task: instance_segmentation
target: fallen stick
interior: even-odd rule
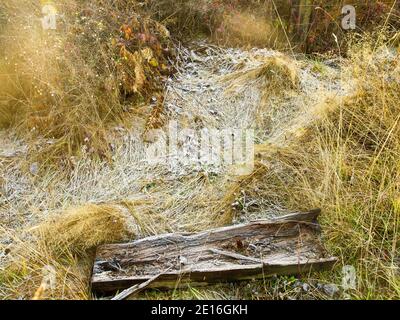
[[[143,290],[159,278],[162,274],[157,274],[157,275],[144,282],[140,284],[135,285],[123,291],[117,295],[113,298],[110,300],[128,300],[134,296],[136,294]]]

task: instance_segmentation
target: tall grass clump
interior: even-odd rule
[[[364,42],[352,48],[350,66],[348,72],[357,80],[355,93],[350,99],[345,99],[336,112],[318,127],[319,134],[316,146],[320,151],[321,168],[319,173],[323,174],[320,187],[325,186],[321,190],[324,194],[321,203],[328,211],[326,222],[328,228],[327,236],[332,247],[342,259],[344,264],[355,265],[358,277],[358,290],[354,293],[356,297],[373,298],[400,298],[400,215],[399,206],[400,192],[399,188],[400,148],[400,107],[398,103],[400,96],[400,73],[399,54],[389,47]]]
[[[284,25],[280,24],[273,3],[268,1],[250,0],[202,0],[198,1],[194,0],[152,0],[147,2],[146,9],[149,13],[155,19],[164,23],[171,29],[174,34],[183,40],[190,40],[207,36],[211,40],[220,45],[228,46],[249,47],[263,47],[267,46],[271,47],[280,48],[287,47],[286,39],[284,36]]]
[[[13,245],[7,248],[7,262],[0,272],[0,297],[8,299],[90,299],[90,278],[94,249],[101,244],[127,241],[137,235],[136,221],[129,211],[120,206],[88,204],[80,207],[73,207],[44,221],[37,226],[29,229],[20,234],[0,227],[0,231],[6,233],[13,241]],[[53,284],[47,282],[52,280]]]
[[[2,87],[0,91],[0,123],[2,127],[13,126],[25,137],[30,137],[35,141],[42,139],[46,142],[32,147],[31,154],[51,163],[61,160],[68,162],[69,156],[85,152],[105,158],[110,150],[110,137],[108,129],[116,123],[128,125],[130,117],[138,107],[148,103],[155,92],[161,90],[163,81],[170,70],[168,66],[169,46],[169,34],[162,25],[144,16],[137,14],[135,1],[119,1],[111,3],[107,1],[59,1],[53,4],[57,9],[56,30],[44,30],[40,20],[43,16],[41,1],[7,0],[0,3],[0,10],[6,18],[1,22],[2,28],[0,63]]]

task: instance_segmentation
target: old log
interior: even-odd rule
[[[177,233],[154,236],[135,241],[130,243],[102,245],[97,249],[92,278],[92,290],[97,293],[109,293],[128,288],[147,281],[157,276],[157,281],[152,282],[150,287],[167,288],[180,286],[190,281],[191,285],[207,285],[213,283],[260,278],[276,275],[302,274],[331,268],[337,259],[329,256],[322,245],[319,237],[320,227],[317,220],[321,210],[315,210],[305,213],[297,213],[270,220],[261,220],[248,223],[215,229],[195,234]]]

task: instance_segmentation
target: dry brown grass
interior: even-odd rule
[[[167,60],[172,54],[169,50],[169,36],[167,30],[160,24],[144,16],[135,14],[136,2],[122,1],[112,4],[107,1],[57,1],[58,12],[63,15],[57,18],[57,29],[44,31],[39,20],[42,15],[40,2],[7,0],[2,2],[0,7],[5,16],[10,17],[2,30],[0,60],[1,81],[5,83],[0,90],[0,126],[16,126],[24,137],[35,143],[39,137],[48,142],[36,147],[31,147],[31,156],[44,163],[69,165],[70,156],[88,153],[101,158],[109,158],[112,138],[109,132],[111,127],[122,124],[129,126],[129,121],[139,106],[148,105],[152,95],[162,90],[162,83],[171,71]],[[146,113],[141,117],[146,118]]]
[[[363,43],[354,47],[352,58],[346,61],[342,76],[344,82],[356,79],[352,93],[341,98],[326,97],[314,106],[310,106],[308,116],[299,115],[299,126],[291,127],[281,144],[267,142],[257,148],[258,162],[253,173],[232,181],[232,177],[220,177],[212,184],[207,176],[173,182],[158,181],[148,194],[149,201],[141,202],[128,200],[106,205],[91,205],[69,211],[33,229],[34,240],[18,236],[19,249],[13,254],[11,266],[1,273],[3,296],[9,298],[13,297],[38,298],[90,298],[88,287],[90,270],[91,248],[103,242],[121,241],[134,234],[145,235],[177,230],[196,231],[229,223],[238,214],[235,202],[243,203],[242,196],[260,201],[266,200],[274,207],[289,210],[305,210],[315,207],[324,208],[323,223],[324,237],[331,253],[342,258],[336,272],[319,275],[319,280],[341,284],[340,265],[354,265],[357,271],[357,289],[346,292],[354,298],[370,298],[387,299],[399,297],[399,189],[399,169],[400,136],[398,102],[400,93],[398,55],[394,58],[381,47]],[[188,292],[173,293],[173,297],[229,297],[230,288],[222,287],[214,291],[192,289]],[[53,292],[43,282],[42,270],[47,264],[57,269],[57,283],[62,283]],[[280,297],[270,293],[265,283],[257,290],[264,290],[265,297]]]
[[[285,34],[284,26],[275,17],[275,12],[272,4],[265,1],[251,0],[224,0],[220,1],[216,0],[209,1],[205,0],[157,0],[153,1],[151,0],[146,3],[146,10],[157,19],[162,21],[173,30],[174,34],[185,40],[196,38],[200,36],[207,36],[216,43],[223,46],[254,47],[259,47],[288,48],[287,38]]]
[[[249,70],[239,70],[228,75],[222,78],[223,81],[230,81],[226,94],[230,94],[238,89],[245,87],[247,83],[251,83],[256,80],[262,81],[262,85],[264,88],[265,95],[272,95],[281,93],[282,94],[289,90],[298,88],[299,84],[299,69],[294,60],[284,55],[276,55],[278,56],[265,57],[261,59],[259,66]]]
[[[355,90],[349,96],[332,100],[324,107],[317,107],[319,117],[313,117],[316,121],[304,123],[302,127],[295,127],[297,132],[287,132],[289,136],[294,135],[296,139],[287,138],[290,143],[280,148],[268,148],[268,144],[258,148],[263,162],[269,165],[269,170],[251,183],[244,184],[246,194],[251,197],[269,199],[277,205],[296,210],[317,207],[324,208],[323,223],[324,236],[332,253],[340,257],[341,261],[335,274],[326,274],[326,280],[341,284],[340,265],[353,265],[357,272],[357,288],[348,292],[353,298],[371,299],[398,299],[400,295],[399,267],[399,244],[400,218],[398,206],[399,192],[400,121],[398,101],[400,97],[399,66],[399,55],[389,51],[387,45],[364,41],[352,47],[351,56],[342,74],[343,81],[356,80]]]
[[[223,14],[221,25],[213,32],[212,37],[218,44],[226,46],[257,47],[283,48],[286,41],[284,34],[280,28],[273,25],[272,21],[268,21],[265,16],[258,16],[253,13],[244,11],[236,11],[238,12]]]
[[[11,236],[14,240],[13,246],[7,249],[12,257],[2,273],[1,280],[3,290],[6,290],[5,298],[17,298],[21,297],[39,299],[87,299],[91,295],[88,289],[91,264],[93,257],[93,249],[97,246],[104,243],[112,243],[132,239],[140,229],[136,228],[136,221],[124,207],[115,205],[96,205],[92,204],[70,209],[45,221],[38,226],[25,231],[23,236],[17,235]],[[54,271],[54,288],[50,288],[43,273],[50,268]]]
[[[287,125],[281,122],[283,133],[257,147],[257,161],[254,173],[241,177],[197,175],[171,180],[165,170],[146,167],[140,161],[145,156],[135,149],[133,159],[126,154],[133,150],[118,152],[112,169],[103,162],[78,162],[72,183],[64,175],[58,182],[51,170],[49,176],[37,177],[30,199],[17,199],[24,204],[7,205],[27,211],[39,221],[38,227],[13,231],[2,226],[1,231],[14,245],[0,247],[6,254],[7,265],[0,273],[0,294],[2,298],[69,299],[90,299],[89,278],[94,246],[104,243],[124,241],[132,238],[172,231],[197,231],[230,223],[242,213],[236,204],[245,207],[244,196],[258,204],[264,202],[272,209],[296,210],[320,207],[324,210],[323,223],[324,237],[332,253],[340,257],[342,265],[354,265],[357,271],[358,288],[348,293],[354,298],[400,298],[399,269],[400,184],[399,168],[400,142],[399,109],[400,77],[399,54],[393,58],[383,50],[386,45],[394,45],[399,38],[398,34],[386,38],[381,34],[353,46],[349,59],[342,62],[342,81],[350,83],[353,91],[345,97],[327,95],[325,90],[310,93],[319,103],[304,106],[304,112]],[[52,162],[80,152],[82,146],[88,151],[106,157],[109,139],[107,135],[109,127],[125,121],[131,113],[140,116],[147,103],[147,93],[159,92],[159,83],[152,76],[163,76],[164,62],[157,53],[159,46],[137,46],[136,41],[124,46],[135,28],[149,28],[160,36],[166,31],[156,23],[117,18],[112,12],[121,13],[122,17],[133,17],[130,6],[110,7],[109,2],[97,0],[91,4],[71,1],[60,3],[67,12],[79,12],[81,20],[66,25],[68,33],[45,33],[37,27],[24,29],[29,23],[25,15],[27,11],[40,15],[39,6],[23,0],[19,6],[9,0],[1,3],[0,8],[13,11],[18,19],[1,30],[13,36],[9,39],[2,39],[1,80],[7,83],[0,88],[0,125],[5,126],[14,125],[33,142],[39,137],[51,140],[48,148],[40,151],[36,157]],[[262,82],[265,94],[280,99],[299,92],[299,70],[296,62],[282,55],[270,57],[251,70],[238,70],[223,80],[231,83],[230,90],[244,90],[249,83]],[[236,20],[229,16],[224,16],[233,40],[264,42],[264,36],[255,36],[255,32],[268,30],[270,24],[257,24],[250,34],[238,29],[237,20],[247,24],[253,18],[246,13]],[[178,18],[190,28],[199,24],[199,7],[193,6],[191,1],[183,1],[194,14],[189,16],[183,10]],[[57,286],[52,288],[42,273],[48,266],[54,267]],[[335,273],[319,276],[323,280],[340,284],[341,276],[339,267]],[[59,208],[69,207],[71,202],[84,203],[89,199],[102,201],[59,212]],[[224,287],[212,296],[229,297],[228,288]],[[192,289],[189,296],[202,298],[211,296]],[[159,1],[159,9],[170,6],[171,1]],[[255,124],[264,129],[264,119]],[[32,143],[31,152],[37,151]],[[148,72],[157,67],[158,72]]]
[[[4,299],[91,299],[90,286],[90,277],[95,248],[100,244],[124,242],[141,237],[175,231],[198,231],[217,226],[223,226],[231,223],[232,216],[231,211],[222,208],[220,199],[213,194],[215,190],[210,184],[196,180],[196,187],[188,180],[188,185],[176,188],[166,185],[155,191],[147,201],[122,200],[115,203],[101,204],[91,204],[72,208],[59,213],[55,213],[36,226],[21,230],[13,230],[1,228],[2,234],[12,241],[11,245],[0,248],[7,252],[0,274],[0,296]],[[49,269],[54,271],[54,287],[50,286],[44,274]],[[223,202],[225,207],[232,198],[228,197]],[[199,182],[204,186],[198,186]],[[225,189],[224,185],[220,188]]]
[[[31,231],[39,234],[40,238],[46,243],[56,248],[64,246],[69,248],[74,253],[81,253],[96,247],[100,244],[110,242],[110,243],[117,242],[130,237],[135,236],[134,232],[128,228],[127,222],[130,217],[123,213],[123,209],[116,206],[108,205],[88,205],[71,209],[61,215],[43,224]]]

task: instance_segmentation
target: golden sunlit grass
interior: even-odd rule
[[[123,123],[128,124],[132,114],[138,106],[148,103],[153,93],[161,88],[161,72],[166,75],[169,71],[164,55],[164,49],[168,50],[168,33],[162,25],[147,18],[135,16],[135,8],[124,2],[117,5],[101,0],[89,4],[78,1],[57,1],[56,5],[62,14],[56,18],[56,30],[44,30],[38,21],[42,15],[40,1],[18,1],[6,0],[1,3],[1,11],[11,17],[5,25],[1,42],[3,48],[0,60],[1,81],[5,83],[0,90],[0,123],[2,127],[16,126],[21,135],[34,139],[41,138],[49,142],[31,150],[31,157],[48,164],[68,164],[70,156],[79,155],[85,152],[101,158],[109,158],[110,146],[112,139],[108,131],[114,125]]]
[[[22,111],[11,124],[17,125],[25,135],[41,136],[47,139],[54,139],[51,152],[47,153],[47,160],[55,160],[65,151],[70,152],[78,150],[80,142],[87,137],[92,137],[95,144],[99,135],[104,135],[103,124],[104,114],[113,114],[113,109],[104,105],[99,89],[99,81],[96,81],[96,70],[86,62],[81,48],[77,50],[73,43],[68,42],[68,33],[64,32],[44,31],[39,24],[33,23],[33,13],[40,17],[40,3],[27,2],[16,7],[12,1],[7,1],[1,5],[6,9],[16,14],[15,18],[8,24],[6,33],[10,36],[2,41],[7,50],[4,55],[9,61],[9,68],[18,82],[14,87],[20,87],[29,82],[29,88],[24,91],[22,96],[11,92],[7,94]],[[9,114],[16,114],[15,106],[8,104],[3,106],[3,115],[7,109]],[[114,100],[115,109],[119,107],[118,101]]]

